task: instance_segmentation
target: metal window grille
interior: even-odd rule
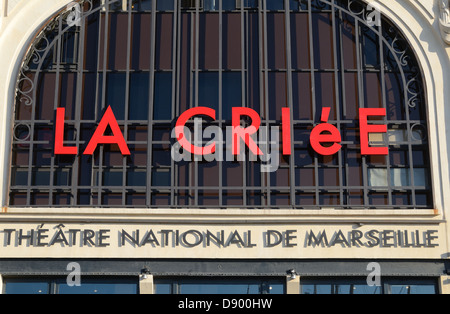
[[[243,6],[233,1],[216,1],[214,10],[204,12],[203,1],[149,1],[85,0],[60,12],[36,37],[24,60],[17,82],[11,165],[10,206],[54,207],[235,208],[249,209],[266,208],[307,209],[333,208],[340,209],[420,209],[433,207],[424,83],[416,57],[400,31],[383,16],[374,26],[369,17],[373,11],[359,0],[245,1]],[[186,109],[207,104],[217,110],[218,118],[214,124],[223,128],[231,124],[231,107],[244,106],[252,108],[262,116],[262,126],[279,125],[281,108],[288,107],[292,113],[292,156],[280,159],[280,169],[274,173],[262,173],[259,162],[204,162],[178,163],[171,160],[170,151],[173,141],[169,136],[174,122]],[[389,133],[383,137],[371,136],[372,145],[389,145],[389,157],[360,156],[357,109],[369,107],[386,108],[388,115],[382,122],[388,125]],[[106,145],[99,147],[92,158],[81,154],[108,105],[112,107],[131,151],[131,157],[123,157],[116,146]],[[332,107],[330,122],[340,130],[344,140],[342,150],[333,157],[318,156],[310,149],[308,137],[313,126],[319,123],[321,111],[324,106]],[[53,149],[55,111],[59,107],[66,107],[66,125],[65,144],[79,147],[80,156],[54,156]]]

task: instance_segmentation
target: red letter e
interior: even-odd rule
[[[368,116],[386,116],[386,108],[360,108],[360,133],[361,151],[361,155],[388,155],[389,153],[388,147],[369,147],[369,133],[387,133],[387,125],[380,125],[368,124]]]

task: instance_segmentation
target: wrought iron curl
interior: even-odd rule
[[[31,46],[25,58],[20,71],[16,86],[16,92],[19,100],[27,106],[32,106],[35,102],[36,92],[36,88],[39,77],[44,61],[50,52],[55,46],[59,39],[70,29],[74,27],[68,19],[73,18],[74,10],[73,12],[74,5],[79,5],[81,9],[80,16],[78,17],[81,21],[90,15],[102,9],[107,5],[120,1],[121,0],[111,0],[96,8],[95,7],[93,0],[83,0],[81,1],[75,2],[68,6],[55,18],[37,35],[36,39]],[[32,80],[26,75],[30,70],[31,66],[36,67],[36,74],[34,80]],[[61,20],[66,23],[63,28],[59,24]],[[54,31],[60,29],[62,30],[55,33]],[[24,85],[27,88],[23,89]]]

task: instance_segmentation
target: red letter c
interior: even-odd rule
[[[184,128],[189,119],[195,116],[204,115],[202,116],[207,116],[215,120],[216,118],[216,110],[206,107],[196,107],[188,110],[181,115],[177,121],[175,128],[176,137],[181,146],[185,149],[192,154],[204,156],[205,155],[209,155],[214,153],[216,148],[216,144],[214,143],[204,147],[199,147],[192,144],[189,141],[186,137],[184,132]]]

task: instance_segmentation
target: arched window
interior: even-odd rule
[[[9,205],[23,207],[95,207],[291,209],[421,209],[433,207],[425,93],[420,67],[414,54],[401,32],[375,8],[357,0],[158,0],[83,0],[69,6],[53,17],[35,37],[24,60],[17,82],[12,148],[11,179]],[[179,115],[194,107],[208,107],[215,110],[216,120],[203,117],[203,127],[214,126],[224,130],[232,124],[233,107],[249,107],[261,117],[261,127],[275,128],[287,123],[291,134],[290,155],[279,152],[279,163],[273,172],[264,172],[264,160],[251,160],[248,150],[244,162],[235,157],[209,161],[192,157],[191,161],[177,161],[170,153],[177,141],[171,134]],[[332,156],[321,156],[310,145],[310,135],[314,127],[321,123],[323,108],[331,108],[328,122],[340,131],[342,148]],[[83,153],[109,106],[131,153],[125,155],[116,144],[99,144],[91,156]],[[386,125],[388,132],[369,133],[370,147],[388,147],[389,155],[361,155],[359,108],[385,108],[386,116],[373,117],[369,123]],[[59,155],[54,152],[57,108],[64,108],[64,146],[77,148],[77,155]],[[283,107],[291,109],[289,119],[283,120]],[[117,135],[109,125],[104,132],[105,136]],[[193,131],[192,120],[187,124]]]

